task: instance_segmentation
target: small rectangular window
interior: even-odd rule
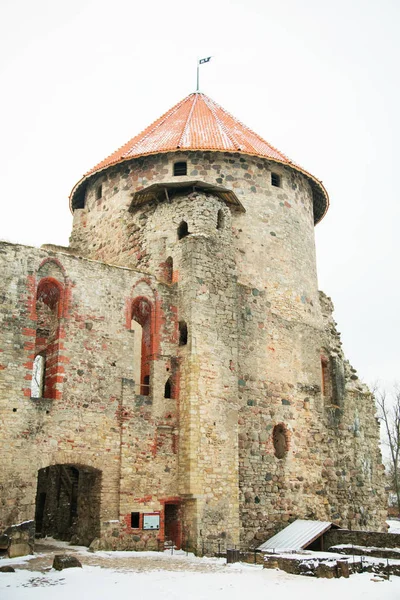
[[[139,528],[140,520],[140,513],[138,512],[132,512],[131,515],[131,528]]]
[[[272,186],[279,187],[281,187],[281,176],[276,173],[272,172],[271,175],[271,182]]]
[[[178,162],[174,164],[174,176],[180,176],[187,175],[187,163],[185,162]]]
[[[100,184],[96,189],[96,199],[98,200],[102,198],[102,184]]]

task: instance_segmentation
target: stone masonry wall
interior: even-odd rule
[[[238,413],[236,372],[237,360],[237,317],[235,308],[237,299],[236,273],[231,244],[231,231],[229,226],[222,230],[216,230],[215,215],[218,209],[222,210],[224,206],[215,199],[200,194],[190,199],[202,212],[202,232],[192,234],[179,241],[179,315],[188,323],[188,345],[181,348],[182,370],[180,404],[181,426],[180,471],[182,495],[191,501],[189,514],[184,513],[184,527],[190,540],[194,540],[196,546],[201,548],[204,542],[209,551],[218,549],[218,543],[229,546],[239,542],[238,480],[237,441]],[[194,509],[197,519],[192,518]],[[201,224],[197,218],[197,228]],[[193,524],[197,522],[197,532]]]
[[[344,357],[339,334],[332,316],[333,306],[331,300],[321,292],[320,297],[324,320],[324,334],[321,345],[323,353],[327,351],[329,357],[328,372],[332,385],[322,396],[324,409],[324,424],[326,428],[326,457],[322,474],[326,492],[325,501],[330,510],[331,520],[336,520],[341,526],[351,529],[367,529],[385,532],[388,502],[385,488],[384,471],[379,444],[380,440],[380,430],[375,401],[368,387],[359,380],[356,371]]]
[[[353,528],[384,528],[385,498],[373,399],[343,355],[329,299],[318,293],[314,242],[313,199],[308,179],[288,167],[254,157],[218,152],[180,152],[133,159],[93,176],[87,181],[85,208],[75,209],[71,245],[64,253],[49,245],[45,251],[2,243],[0,253],[3,269],[0,342],[1,410],[5,473],[0,526],[34,517],[38,470],[56,464],[101,471],[100,519],[102,540],[95,547],[152,548],[173,530],[195,549],[218,547],[218,543],[250,545],[263,540],[295,518],[331,520]],[[132,206],[133,193],[155,183],[197,181],[226,186],[234,191],[244,210],[224,203],[217,195],[203,191],[171,191],[169,197]],[[30,383],[35,350],[51,340],[51,370],[46,375],[52,398],[31,399]],[[146,328],[146,372],[151,387],[140,386],[133,356],[139,356],[137,332],[131,322],[135,298],[150,312]],[[37,345],[36,289],[45,280],[43,316],[51,312],[55,325]],[[131,527],[131,513],[160,513],[160,532]],[[173,177],[173,163],[188,160],[187,176]],[[62,296],[56,308],[48,297],[56,281]],[[272,186],[271,171],[280,175],[280,186]]]
[[[349,517],[354,527],[383,527],[384,502],[378,441],[378,426],[371,416],[375,409],[367,390],[354,380],[354,375],[349,366],[345,382],[344,358],[337,353],[334,329],[330,320],[323,316],[317,287],[311,190],[306,178],[286,167],[257,158],[226,153],[191,152],[146,157],[127,162],[95,177],[88,185],[86,208],[75,211],[71,244],[81,252],[117,263],[137,265],[156,273],[166,256],[173,256],[180,295],[180,313],[185,314],[187,301],[197,288],[192,280],[187,288],[180,278],[180,247],[175,240],[179,223],[184,217],[192,235],[214,236],[218,205],[210,206],[209,220],[202,218],[203,203],[195,193],[191,195],[189,205],[184,197],[174,196],[171,202],[150,203],[128,213],[133,193],[153,183],[199,179],[233,189],[245,209],[245,213],[230,209],[226,218],[238,281],[237,304],[232,305],[238,327],[238,361],[230,364],[237,380],[237,395],[239,403],[240,489],[242,539],[247,544],[255,538],[260,540],[296,517],[330,519],[346,525]],[[275,427],[283,427],[286,447],[283,458],[277,458],[273,442]],[[173,163],[177,160],[188,160],[188,176],[173,178]],[[342,387],[342,406],[339,411],[331,406]],[[281,187],[271,186],[271,171],[281,176]],[[95,190],[101,180],[105,196],[95,201]],[[325,370],[324,385],[321,358],[325,354],[331,368]],[[118,233],[112,248],[104,242],[113,231]],[[214,263],[215,272],[222,281],[221,264],[217,259]],[[351,433],[362,420],[362,433]],[[367,466],[361,465],[361,456],[366,456]],[[199,448],[201,439],[197,438],[193,448]],[[189,324],[195,313],[187,316]],[[352,468],[343,469],[345,463]]]
[[[242,539],[244,544],[263,541],[297,518],[327,520],[352,529],[371,529],[384,530],[387,506],[379,444],[379,425],[374,417],[375,407],[370,392],[358,379],[355,372],[345,360],[331,314],[332,306],[325,296],[321,295],[325,326],[323,332],[300,323],[289,323],[271,314],[264,293],[254,289],[243,288],[242,295],[241,356],[248,358],[243,361],[239,384],[241,404],[239,441],[240,453],[241,514],[243,528]],[[329,374],[332,384],[329,396],[322,393],[321,348],[336,364]],[[274,445],[274,427],[283,424],[287,431],[287,450],[283,457],[277,457]],[[274,358],[263,363],[259,348],[267,345],[280,365],[274,370]],[[338,379],[342,382],[339,407],[333,401],[333,392],[338,393]],[[257,333],[257,327],[263,334]]]
[[[180,152],[145,157],[125,162],[95,176],[88,182],[85,208],[75,210],[71,244],[75,251],[85,256],[113,264],[136,268],[156,273],[162,256],[168,256],[176,244],[176,230],[180,221],[179,196],[174,195],[170,201],[152,202],[130,210],[133,194],[154,183],[173,182],[181,183],[198,179],[207,183],[223,185],[233,190],[245,209],[245,213],[231,209],[232,243],[234,249],[239,281],[246,285],[260,289],[268,287],[272,309],[292,319],[297,317],[314,323],[320,319],[317,288],[312,200],[311,188],[306,178],[282,165],[271,163],[266,160],[237,154],[213,152]],[[196,218],[196,203],[193,197],[191,214],[187,214],[190,233],[203,232],[204,222]],[[173,177],[173,164],[178,160],[188,160],[187,176]],[[271,186],[271,171],[281,175],[281,187]],[[102,197],[96,201],[96,188],[102,183]],[[207,226],[215,227],[217,216],[215,212],[215,222]]]
[[[107,522],[120,519],[128,527],[132,510],[159,512],[164,507],[159,499],[177,494],[176,425],[178,416],[176,399],[163,400],[164,388],[161,383],[146,397],[138,396],[133,377],[133,342],[129,312],[132,300],[138,295],[147,294],[154,303],[154,327],[157,333],[152,369],[162,371],[177,353],[176,311],[169,286],[157,285],[151,277],[126,269],[116,269],[103,264],[63,254],[3,243],[0,250],[3,277],[2,284],[0,362],[2,461],[0,528],[12,523],[34,518],[36,490],[39,469],[55,464],[98,469],[101,473],[101,495],[100,518],[105,527]],[[30,387],[35,344],[35,293],[41,276],[50,274],[61,282],[64,290],[58,363],[58,395],[55,399],[38,398],[32,399]]]

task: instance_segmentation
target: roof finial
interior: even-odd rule
[[[199,66],[202,64],[209,62],[212,57],[210,55],[209,57],[198,59],[197,66],[197,83],[196,92],[199,92]]]

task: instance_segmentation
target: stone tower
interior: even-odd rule
[[[31,518],[33,509],[43,531],[88,541],[98,537],[97,547],[150,548],[169,539],[202,552],[237,544],[248,546],[294,518],[317,518],[356,528],[383,528],[385,514],[383,482],[373,399],[343,356],[329,298],[318,292],[313,228],[326,213],[329,198],[321,182],[283,155],[201,92],[186,97],[145,130],[87,173],[71,191],[73,226],[69,249],[46,246],[41,251],[7,248],[30,275],[30,288],[18,296],[31,309],[20,314],[19,322],[36,341],[18,361],[27,368],[25,379],[38,378],[41,391],[26,389],[18,428],[34,423],[30,466],[25,465],[20,449],[10,453],[23,470],[28,500],[14,518]],[[56,376],[50,380],[43,366],[49,355]],[[66,509],[58,506],[64,493]]]

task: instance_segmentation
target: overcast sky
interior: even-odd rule
[[[181,0],[142,2],[123,0],[0,0],[0,166],[1,211],[0,239],[38,246],[45,242],[67,245],[72,220],[68,207],[68,194],[81,175],[195,89],[197,57],[214,56],[201,70],[201,90],[324,183],[332,201],[326,218],[316,227],[319,285],[335,302],[335,316],[347,356],[365,382],[380,380],[387,385],[400,378],[400,304],[398,224],[400,220],[396,168],[400,161],[399,93],[400,2],[395,0],[205,0],[195,3]]]

